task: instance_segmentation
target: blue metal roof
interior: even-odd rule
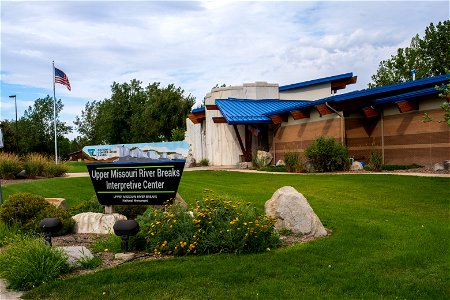
[[[326,103],[326,102],[338,104],[353,100],[357,100],[364,102],[368,105],[399,101],[403,97],[409,98],[424,95],[428,95],[439,92],[435,88],[435,86],[446,82],[450,79],[450,74],[431,77],[395,84],[368,89],[354,91],[347,93],[328,97],[313,101],[300,105],[297,107],[281,110],[276,110],[266,113],[267,116],[283,113],[287,113],[295,109],[307,108]]]
[[[245,99],[230,98],[226,99],[217,99],[216,104],[229,125],[238,124],[272,123],[271,119],[265,115],[266,113],[277,110],[289,110],[310,101],[296,100],[289,100],[267,99],[258,100],[252,99]]]
[[[205,111],[205,107],[204,106],[202,107],[196,108],[192,110],[192,113],[196,113],[200,112]]]
[[[450,74],[443,75],[431,77],[395,84],[373,88],[355,91],[339,95],[332,96],[315,101],[317,106],[317,104],[322,104],[326,102],[337,102],[370,97],[371,100],[377,98],[390,96],[396,94],[405,93],[419,90],[428,87],[434,87],[436,84],[440,84],[450,79]]]
[[[372,100],[372,104],[377,105],[377,104],[390,103],[405,100],[422,96],[433,95],[433,94],[437,94],[440,92],[434,87],[429,87],[431,88],[427,88],[411,92],[393,96],[377,99],[373,101]]]
[[[283,91],[312,85],[330,82],[343,79],[351,78],[353,77],[353,73],[347,73],[343,74],[327,77],[297,83],[281,86],[279,87],[279,91]]]

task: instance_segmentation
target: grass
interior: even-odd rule
[[[333,230],[332,236],[304,244],[300,244],[255,255],[218,255],[176,258],[128,263],[115,268],[45,284],[25,294],[24,298],[37,299],[98,299],[102,298],[133,299],[268,299],[319,298],[327,299],[356,298],[377,299],[381,298],[446,299],[450,298],[450,288],[448,284],[450,229],[448,225],[449,215],[449,189],[450,179],[388,175],[327,175],[259,174],[229,172],[197,171],[183,173],[179,191],[189,204],[203,197],[203,189],[208,189],[220,195],[251,202],[262,212],[265,203],[278,188],[287,185],[292,186],[305,195],[313,208],[326,227]],[[40,180],[36,190],[47,189],[59,180],[64,181],[80,194],[90,194],[92,188],[88,178],[72,178],[66,179]],[[70,197],[69,204],[77,199]],[[70,181],[73,179],[88,181]],[[3,188],[11,189],[13,185]]]
[[[68,167],[69,168],[67,172],[72,173],[79,173],[88,172],[86,165],[84,162],[68,161],[69,162],[65,162],[65,163]]]
[[[42,179],[30,181],[18,184],[10,184],[3,186],[2,184],[3,199],[7,199],[12,194],[20,192],[28,192],[40,195],[47,198],[65,198],[69,207],[75,206],[83,201],[90,199],[95,193],[89,177],[80,177],[76,178],[60,178]]]

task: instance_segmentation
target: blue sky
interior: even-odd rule
[[[0,5],[1,15],[1,109],[0,120],[15,118],[14,101],[8,95],[16,95],[19,118],[35,100],[53,94],[52,62],[67,74],[72,87],[72,92],[61,85],[56,84],[56,97],[63,100],[64,108],[60,118],[71,126],[88,101],[102,100],[111,96],[110,86],[114,82],[124,83],[136,78],[147,84],[157,82],[164,86],[172,83],[184,89],[186,95],[193,94],[199,103],[215,84],[239,85],[246,82],[265,81],[282,85],[350,72],[358,76],[358,83],[350,86],[345,91],[366,88],[380,61],[393,55],[399,47],[407,47],[415,34],[422,36],[427,25],[449,19],[449,1],[282,1],[277,2],[259,1],[217,1],[213,2],[193,1],[81,1],[1,1]]]

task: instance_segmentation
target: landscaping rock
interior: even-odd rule
[[[242,169],[251,169],[253,166],[252,162],[242,162],[239,164],[239,168]]]
[[[68,258],[68,262],[70,266],[75,267],[79,265],[80,260],[89,260],[93,258],[95,258],[94,257],[90,250],[87,248],[83,246],[66,246],[62,247],[58,247],[57,249],[61,249],[67,256]]]
[[[285,162],[282,160],[278,160],[276,164],[276,166],[285,166]]]
[[[114,255],[114,259],[116,260],[127,261],[134,259],[136,255],[135,254],[135,253],[128,252],[126,253],[117,253]]]
[[[272,198],[265,203],[265,211],[266,215],[275,219],[276,221],[275,228],[279,230],[286,229],[295,234],[299,234],[316,237],[326,236],[327,232],[317,215],[316,215],[305,197],[291,186],[286,186],[279,189],[273,194]]]
[[[117,220],[127,220],[126,216],[117,213],[109,214],[95,213],[91,212],[87,212],[78,214],[72,217],[76,223],[74,227],[74,233],[87,233],[106,234],[113,233],[113,226]]]
[[[23,170],[21,171],[14,176],[18,179],[22,179],[27,178],[27,175],[25,170]]]
[[[361,162],[355,161],[354,161],[351,166],[350,169],[352,171],[359,171],[364,169],[363,164]]]
[[[446,160],[443,162],[444,168],[445,170],[450,171],[450,160]]]
[[[64,198],[45,198],[46,201],[51,204],[58,208],[62,208],[66,209],[67,207],[67,206],[66,202]]]
[[[272,154],[269,152],[258,150],[257,153],[257,158],[259,166],[262,167],[268,166],[271,162],[273,158]]]
[[[188,208],[188,205],[178,192],[177,191],[176,196],[174,200],[174,204],[180,205],[182,207],[186,209]]]
[[[443,171],[445,170],[443,162],[439,162],[439,163],[434,164],[433,169],[435,171]]]
[[[196,165],[196,161],[192,153],[192,151],[190,148],[189,151],[188,155],[186,159],[185,167],[190,168],[195,167]]]

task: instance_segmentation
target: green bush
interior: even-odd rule
[[[97,198],[95,194],[88,200],[86,200],[81,202],[75,206],[69,208],[69,213],[73,216],[81,213],[88,212],[100,213],[104,213],[104,206],[99,203]]]
[[[23,164],[26,175],[29,178],[35,178],[38,176],[43,176],[44,167],[45,167],[48,162],[47,158],[41,154],[37,153],[31,153],[26,156]]]
[[[284,154],[284,161],[286,168],[288,172],[301,172],[303,168],[302,167],[302,162],[300,154],[297,152],[289,151]]]
[[[17,193],[10,196],[4,202],[0,208],[0,220],[10,226],[19,226],[25,230],[30,230],[39,231],[38,224],[43,218],[52,217],[60,219],[63,225],[63,229],[57,234],[62,234],[70,231],[74,224],[74,222],[69,213],[65,209],[57,208],[45,201],[45,198],[41,196],[28,193]]]
[[[40,212],[34,220],[35,220],[35,228],[37,228],[39,224],[40,221],[45,218],[55,218],[59,219],[62,223],[62,228],[57,232],[53,235],[63,235],[71,232],[75,224],[75,222],[72,218],[70,212],[65,209],[61,208],[57,208],[53,205],[50,204],[50,205]]]
[[[164,210],[157,209],[152,210],[151,221],[148,227],[142,229],[147,233],[145,237],[148,243],[148,249],[156,254],[183,255],[189,254],[195,250],[196,244],[194,239],[196,228],[192,220],[192,218],[188,213],[187,209],[177,204],[166,205]],[[141,223],[144,220],[140,219]]]
[[[285,166],[279,165],[281,166],[268,166],[257,169],[260,171],[273,172],[287,172],[287,170],[286,166]]]
[[[201,159],[199,163],[200,163],[201,166],[209,166],[209,160],[206,158],[202,158],[204,159]]]
[[[252,253],[261,252],[278,245],[279,240],[273,226],[273,221],[256,213],[254,208],[237,202],[219,199],[206,198],[198,202],[193,212],[189,212],[186,208],[176,205],[167,205],[165,210],[154,210],[151,214],[151,221],[142,222],[149,217],[147,212],[139,219],[141,226],[145,226],[144,231],[149,250],[156,254],[181,255],[207,254],[218,253]]]
[[[340,171],[349,169],[350,162],[348,156],[348,151],[346,147],[336,142],[333,137],[329,137],[329,138],[321,136],[313,141],[314,142],[305,149],[305,155],[310,161],[314,167],[315,171],[319,172]]]
[[[382,156],[380,152],[373,150],[372,150],[370,154],[367,166],[368,169],[372,171],[381,171],[383,167],[382,158]]]
[[[136,219],[136,217],[143,214],[149,206],[147,205],[116,205],[118,206],[114,206],[114,211],[117,213],[124,215],[129,219]]]
[[[19,243],[15,243],[8,246],[4,251],[0,252],[0,276],[8,281],[9,287],[15,290],[29,290],[44,283],[52,281],[57,278],[61,274],[68,272],[70,269],[67,258],[63,252],[47,245],[42,238],[36,238],[32,239],[25,239]]]
[[[20,172],[22,169],[22,162],[21,162],[19,157],[15,154],[3,152],[4,153],[0,153],[0,178],[5,179],[14,179],[16,174]]]

